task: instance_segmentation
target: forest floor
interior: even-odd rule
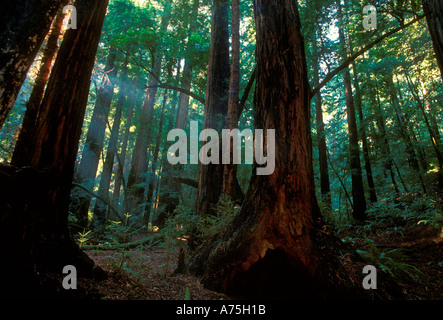
[[[88,291],[93,292],[101,299],[112,300],[215,300],[230,299],[225,295],[208,290],[200,283],[199,279],[187,273],[181,274],[173,274],[177,265],[179,253],[179,248],[167,249],[162,242],[155,245],[129,250],[91,250],[85,251],[98,265],[108,272],[108,279],[101,282],[95,282],[91,280],[79,279],[79,284]],[[340,233],[340,237],[351,239],[357,249],[372,251],[373,256],[378,255],[380,265],[384,264],[395,273],[395,279],[402,289],[407,300],[443,300],[443,229],[432,227],[423,223],[403,223],[402,228],[397,221],[394,226],[391,221],[374,224],[367,228],[350,228]],[[393,252],[401,252],[401,261],[386,258]],[[394,268],[408,270],[409,274],[400,275]],[[368,247],[368,240],[374,245]]]

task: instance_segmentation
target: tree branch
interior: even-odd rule
[[[156,87],[174,90],[181,92],[188,95],[203,104],[205,103],[205,98],[198,95],[186,89],[179,87],[175,86],[160,82],[160,84],[158,85],[151,86],[147,86],[147,88],[152,88]]]
[[[425,16],[421,15],[415,18],[409,22],[394,29],[386,33],[380,37],[370,43],[361,49],[351,56],[338,67],[331,72],[327,74],[317,87],[311,91],[311,96],[310,94],[311,99],[319,92],[321,88],[325,86],[333,77],[346,68],[355,60],[376,45],[388,37],[402,30],[420,20]]]
[[[120,215],[117,209],[105,199],[102,197],[96,194],[90,190],[79,184],[73,182],[71,186],[80,188],[90,194],[94,197],[102,201],[111,208],[122,223],[125,223],[125,221]]]
[[[248,82],[247,86],[246,86],[240,101],[239,108],[239,115],[241,115],[243,111],[245,104],[247,100],[253,84],[255,80],[256,74],[256,67],[254,67],[254,69],[252,73]]]
[[[180,177],[176,176],[172,176],[173,180],[178,181],[176,182],[182,183],[195,188],[198,188],[198,181],[194,180],[190,178]]]

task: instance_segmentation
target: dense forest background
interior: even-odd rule
[[[69,3],[62,1],[48,8],[29,1],[24,10],[50,12],[52,19],[39,29],[34,52],[24,53],[31,62],[18,88],[2,87],[0,154],[4,203],[4,231],[11,226],[10,214],[22,199],[7,207],[9,189],[25,198],[31,194],[39,200],[46,189],[54,200],[48,210],[66,210],[65,219],[57,213],[38,216],[44,210],[39,206],[31,215],[45,227],[24,228],[29,239],[37,235],[43,247],[55,230],[66,230],[76,245],[99,263],[107,254],[109,267],[134,277],[143,278],[142,256],[151,250],[158,254],[157,276],[162,280],[192,271],[209,289],[246,297],[252,293],[241,288],[253,280],[268,278],[263,287],[256,284],[250,288],[263,297],[292,297],[293,291],[279,286],[288,273],[290,283],[297,283],[314,274],[283,256],[279,249],[311,266],[309,256],[330,257],[316,250],[308,253],[282,238],[268,238],[267,233],[250,235],[245,230],[250,218],[260,209],[276,216],[273,190],[267,185],[301,184],[296,177],[311,169],[316,203],[310,210],[314,220],[318,211],[333,238],[323,238],[317,241],[339,253],[341,264],[351,263],[360,275],[364,264],[374,265],[388,284],[375,298],[391,298],[395,292],[412,299],[442,299],[443,261],[442,153],[443,91],[441,58],[442,4],[438,1],[374,0],[376,28],[366,30],[363,25],[367,1],[349,0],[276,1],[275,6],[258,1],[194,0],[139,0],[77,1],[70,29],[62,8]],[[267,183],[254,176],[255,164],[221,165],[169,164],[166,152],[174,142],[166,138],[172,129],[184,129],[190,137],[190,121],[199,122],[199,128],[251,129],[278,126],[288,149],[307,163],[294,162],[294,169],[276,170],[275,180]],[[232,263],[225,256],[255,252],[255,243],[268,243],[274,254],[259,254],[263,263],[243,278],[234,278],[238,271],[214,271],[216,266]],[[292,34],[285,39],[283,31],[299,25],[304,41],[294,72],[285,64],[283,43],[292,41]],[[300,94],[307,108],[302,116],[288,106],[267,110],[266,104],[289,99]],[[275,20],[259,33],[256,17],[264,6]],[[220,252],[219,243],[205,242],[216,237],[231,243],[231,236],[239,251]],[[19,244],[19,236],[8,239],[23,251],[45,256],[46,250]],[[302,131],[295,124],[302,118],[310,122],[306,139],[292,139]],[[303,188],[287,192],[285,197],[310,202]],[[283,69],[268,67],[274,43]],[[178,297],[189,298],[191,284],[181,285]],[[221,284],[213,279],[230,276],[238,285]],[[306,81],[296,74],[305,60]],[[253,225],[273,224],[272,219],[259,218]],[[19,16],[19,5],[3,15]],[[8,91],[16,91],[16,100],[3,98]],[[348,256],[340,248],[343,243],[352,247]],[[55,165],[59,176],[45,176]],[[436,36],[429,17],[435,15]],[[251,239],[251,247],[242,248],[245,239]],[[72,159],[73,167],[58,165]],[[311,243],[308,238],[301,240],[304,247]],[[304,140],[309,151],[300,151]],[[58,193],[67,190],[67,201]],[[233,230],[241,230],[242,242]],[[281,214],[282,225],[290,220]],[[305,231],[311,225],[303,219]],[[260,63],[263,52],[270,54]],[[26,271],[31,262],[24,258]],[[287,181],[288,171],[295,179]],[[267,263],[284,266],[275,269]],[[293,203],[285,209],[299,208]],[[311,281],[301,287],[312,288]],[[36,201],[25,202],[31,208]],[[338,268],[335,261],[328,268]]]

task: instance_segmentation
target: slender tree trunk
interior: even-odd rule
[[[101,85],[97,93],[96,103],[88,130],[81,160],[76,173],[76,182],[81,184],[89,190],[93,191],[99,162],[102,153],[106,127],[108,119],[115,83],[115,77],[117,73],[117,69],[115,65],[116,54],[111,49],[107,59]],[[77,198],[73,198],[71,206],[77,217],[79,226],[87,227],[88,223],[88,213],[91,200],[91,195],[87,193],[81,192]]]
[[[365,119],[364,119],[362,107],[362,97],[358,81],[357,70],[355,63],[352,63],[353,72],[354,76],[355,100],[355,104],[357,109],[359,120],[360,126],[360,130],[359,130],[361,138],[363,150],[365,164],[365,168],[368,184],[370,196],[370,202],[372,203],[377,202],[377,198],[376,194],[374,181],[373,179],[372,168],[369,153],[369,147],[367,142],[366,131],[365,127],[366,127]]]
[[[3,3],[0,18],[2,25],[0,29],[0,71],[0,130],[6,119],[9,112],[12,108],[29,69],[35,58],[42,43],[49,31],[52,22],[57,12],[61,6],[67,3],[67,0],[18,0],[11,1],[7,4]]]
[[[105,160],[99,186],[98,195],[105,199],[110,203],[109,191],[111,183],[111,179],[116,156],[117,154],[118,138],[123,110],[123,107],[125,103],[125,97],[127,89],[127,80],[128,66],[125,61],[120,79],[120,89],[113,123],[110,136]],[[102,201],[96,201],[94,209],[94,218],[98,225],[96,231],[98,233],[103,230],[106,220],[107,204]]]
[[[345,89],[347,117],[349,136],[349,146],[352,186],[353,208],[353,217],[358,221],[362,221],[367,218],[366,209],[366,203],[363,184],[362,173],[360,162],[360,153],[358,141],[358,132],[355,111],[354,101],[351,82],[350,72],[347,67],[343,72],[343,78]],[[339,27],[339,35],[342,53],[341,54],[343,60],[346,60],[347,56],[345,36],[343,27]],[[343,21],[342,8],[339,0],[337,1],[338,7],[338,16],[339,22]]]
[[[232,0],[232,44],[230,78],[230,84],[228,102],[228,119],[227,121],[228,129],[238,129],[238,123],[240,116],[239,96],[240,76],[240,15],[239,0]],[[230,197],[231,200],[237,203],[242,203],[244,199],[244,195],[237,178],[237,165],[233,163],[233,141],[231,141],[230,158],[230,164],[224,164],[223,187],[222,192]]]
[[[320,90],[316,96],[315,104],[316,120],[316,126],[317,132],[319,160],[320,178],[320,187],[322,199],[330,209],[332,209],[331,202],[330,186],[328,165],[327,158],[327,150],[325,129],[325,125],[323,119],[322,103],[322,99]],[[314,42],[314,47],[316,58],[313,68],[314,68],[313,77],[314,75],[314,83],[318,86],[319,80],[319,68],[318,66],[320,62],[320,51],[317,45],[317,38]],[[321,38],[321,32],[319,29],[319,33],[318,37]]]
[[[143,220],[143,224],[146,225],[148,224],[150,217],[153,203],[152,198],[153,198],[155,182],[158,180],[157,173],[158,158],[159,154],[161,141],[161,137],[163,129],[164,115],[167,98],[168,91],[166,88],[163,95],[163,101],[161,109],[158,132],[157,133],[156,143],[154,149],[151,170],[151,176],[148,183],[147,191],[147,195],[145,201],[146,202],[145,209],[145,214]]]
[[[426,193],[426,188],[423,182],[422,175],[420,171],[420,168],[416,153],[413,146],[410,135],[409,135],[404,117],[400,108],[400,105],[395,86],[392,73],[388,73],[385,77],[389,90],[392,102],[396,115],[399,126],[400,135],[405,142],[406,143],[407,161],[409,165],[417,174],[424,192]]]
[[[179,95],[179,100],[176,118],[176,128],[185,130],[187,126],[187,122],[189,109],[189,96],[181,91]],[[192,78],[193,64],[192,59],[185,58],[185,62],[182,74],[181,83],[181,87],[189,92],[191,89]],[[196,18],[198,15],[200,0],[194,0],[190,14],[191,18],[189,22],[189,34],[188,38],[195,30],[197,26],[197,22]],[[188,50],[192,52],[192,48],[188,46]]]
[[[205,107],[205,115],[203,129],[211,128],[217,130],[221,135],[221,130],[226,127],[227,109],[229,90],[229,74],[230,70],[229,61],[229,42],[228,19],[228,10],[229,2],[226,0],[215,0],[212,9],[211,44],[207,80],[207,85]],[[198,215],[213,214],[213,207],[218,201],[222,191],[223,183],[223,167],[220,153],[219,164],[200,164],[199,169],[199,186],[196,207],[196,211]]]
[[[377,126],[381,134],[382,146],[381,145],[383,160],[384,158],[384,168],[389,172],[396,194],[399,194],[399,190],[396,182],[394,172],[392,167],[393,163],[392,156],[390,148],[389,141],[386,129],[385,120],[381,106],[380,98],[379,96],[378,85],[376,84],[377,107],[378,107],[376,120],[377,122]]]
[[[145,187],[141,185],[146,182],[143,175],[146,171],[148,166],[148,156],[147,151],[150,140],[154,108],[161,70],[162,60],[162,48],[158,45],[153,55],[153,68],[149,78],[149,83],[145,98],[139,125],[137,129],[137,135],[132,157],[130,169],[127,184],[127,190],[128,194],[125,195],[126,210],[130,212],[143,203],[145,192]],[[166,31],[169,23],[171,8],[171,3],[169,0],[165,5],[160,28],[162,32]]]
[[[51,28],[42,56],[41,65],[38,73],[35,82],[32,92],[26,106],[26,111],[23,119],[22,126],[14,151],[11,162],[12,165],[21,167],[30,165],[30,156],[32,153],[33,141],[35,137],[35,127],[39,112],[41,102],[50,73],[52,65],[56,55],[59,45],[59,40],[65,14],[60,9]]]
[[[201,246],[199,253],[191,265],[191,271],[203,275],[202,283],[214,290],[219,290],[238,297],[254,298],[288,298],[337,297],[353,275],[362,271],[345,270],[338,255],[340,242],[325,230],[315,196],[310,129],[310,96],[303,40],[300,30],[297,2],[290,0],[275,1],[255,0],[257,81],[254,102],[254,128],[275,129],[275,172],[270,175],[256,175],[254,170],[247,195],[241,210],[225,232],[216,235]],[[355,297],[369,292],[361,289],[361,281],[356,281]]]
[[[60,287],[61,282],[48,278],[47,273],[53,273],[62,276],[63,267],[67,265],[75,265],[78,278],[95,276],[94,262],[82,252],[71,238],[68,229],[68,208],[75,163],[89,91],[91,74],[107,8],[108,1],[85,0],[77,0],[75,4],[78,15],[78,30],[70,29],[66,33],[50,76],[41,109],[45,112],[40,115],[36,135],[34,152],[30,168],[18,175],[8,186],[12,191],[1,190],[1,202],[2,224],[0,228],[1,241],[17,241],[10,251],[6,248],[5,254],[12,259],[5,269],[1,270],[3,288],[7,291],[10,297],[17,293],[23,298],[23,294],[35,295],[39,298],[61,294],[65,291]],[[11,288],[7,285],[12,278]]]
[[[443,2],[440,0],[422,0],[424,12],[425,13],[428,26],[431,36],[433,44],[436,57],[440,70],[443,79]]]
[[[136,95],[138,79],[136,77],[133,82],[133,92],[130,96],[130,101],[128,104],[128,109],[126,119],[126,125],[121,148],[121,152],[119,158],[122,161],[118,163],[118,167],[114,185],[113,200],[116,203],[118,203],[120,192],[121,187],[123,182],[124,189],[126,187],[124,181],[124,169],[126,161],[126,155],[128,146],[130,129],[132,124],[132,120],[134,111],[134,104],[136,99]]]

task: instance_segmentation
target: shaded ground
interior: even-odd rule
[[[178,248],[169,253],[161,244],[151,248],[130,250],[123,252],[107,250],[108,251],[97,250],[85,251],[89,256],[108,273],[109,277],[106,281],[94,283],[89,280],[79,280],[79,285],[87,286],[87,290],[95,291],[101,295],[102,299],[113,300],[215,300],[226,299],[225,295],[210,291],[204,288],[196,277],[188,274],[173,274],[177,265],[178,257]]]
[[[90,250],[85,252],[109,274],[109,279],[102,282],[94,282],[90,280],[79,279],[79,285],[86,289],[91,296],[109,300],[211,300],[230,299],[226,296],[206,289],[200,284],[199,279],[186,273],[182,274],[173,274],[177,266],[179,253],[177,248],[168,250],[161,243],[149,248],[141,248],[129,250]],[[396,280],[401,287],[407,299],[416,300],[443,300],[443,233],[440,227],[436,228],[425,224],[419,224],[415,221],[402,227],[398,227],[401,223],[376,223],[369,228],[355,230],[349,229],[341,233],[341,237],[351,239],[357,249],[367,250],[367,242],[370,238],[376,248],[378,254],[383,255],[392,250],[401,251],[402,255],[401,261],[394,261],[394,267],[400,264],[417,268],[417,272],[413,271],[414,277],[401,277],[396,275]]]

